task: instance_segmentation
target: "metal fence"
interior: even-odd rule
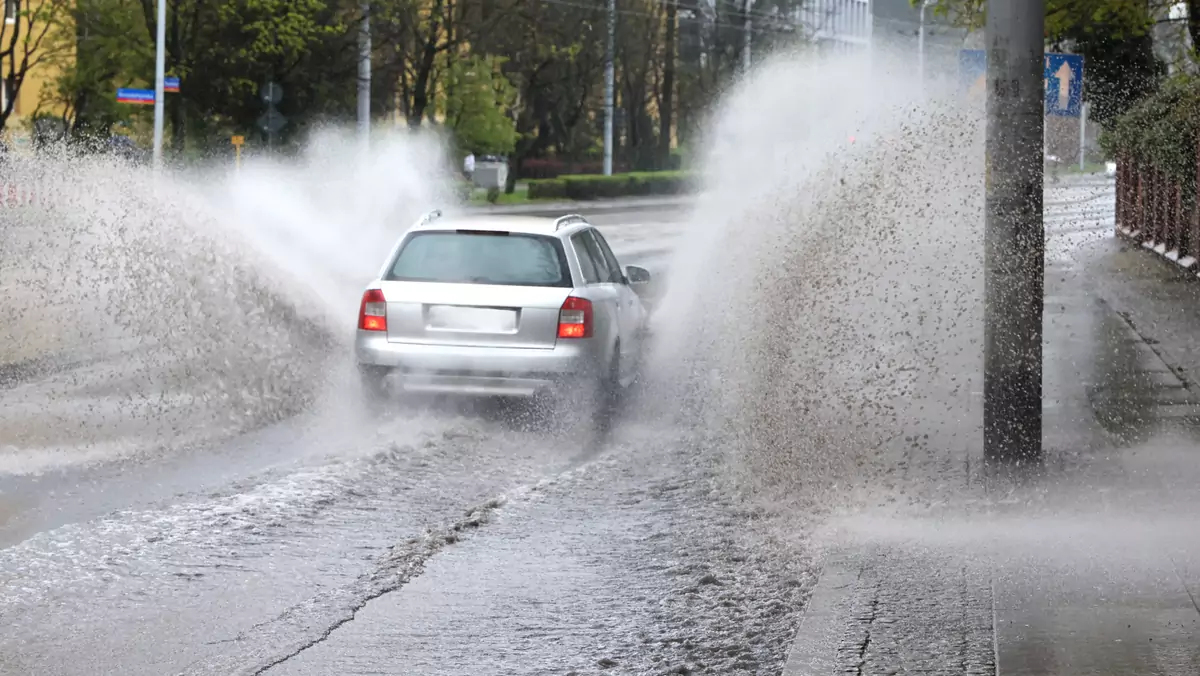
[[[1197,163],[1197,174],[1189,186],[1173,178],[1151,163],[1124,156],[1118,158],[1116,177],[1116,226],[1117,234],[1159,254],[1187,269],[1194,270],[1200,257],[1200,201],[1193,197],[1200,188],[1200,162]],[[1200,145],[1196,154],[1200,161]]]

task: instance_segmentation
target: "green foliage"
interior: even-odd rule
[[[288,67],[302,60],[320,43],[345,32],[345,25],[340,22],[325,23],[330,8],[324,0],[225,0],[216,4],[199,0],[187,0],[188,4],[211,6],[214,22],[195,27],[200,57],[191,70],[197,71],[199,66],[215,68],[220,77],[228,83],[230,94],[242,96],[255,94],[264,77],[264,70],[286,71]]]
[[[665,171],[661,172],[636,172],[609,176],[597,175],[566,175],[553,179],[529,181],[529,199],[562,199],[585,200],[637,196],[657,196],[687,193],[695,189],[695,175],[685,171]]]
[[[258,136],[256,121],[267,109],[257,94],[267,79],[281,84],[285,95],[278,109],[289,119],[281,141],[302,130],[309,116],[317,117],[329,111],[321,106],[327,99],[343,104],[333,112],[345,113],[353,109],[354,74],[352,45],[354,37],[347,27],[342,10],[331,0],[175,0],[178,12],[189,13],[192,22],[176,41],[169,38],[168,53],[178,55],[173,64],[181,77],[183,91],[180,98],[189,121],[199,122],[193,132],[213,137],[235,131]]]
[[[1154,54],[1152,41],[1149,35],[1135,35],[1125,38],[1115,38],[1105,34],[1095,35],[1080,35],[1073,45],[1073,51],[1083,56],[1085,64],[1085,95],[1091,104],[1090,118],[1104,127],[1109,126],[1115,119],[1156,88],[1166,72],[1166,67]]]
[[[460,153],[474,152],[481,154],[508,155],[515,148],[518,136],[514,119],[509,113],[517,99],[517,90],[502,71],[504,58],[471,56],[453,60],[446,72],[445,125],[452,133]]]
[[[1143,0],[1047,0],[1046,6],[1045,27],[1047,37],[1051,42],[1068,33],[1085,31],[1111,38],[1126,37],[1145,34],[1152,22],[1150,4]],[[970,30],[982,30],[985,24],[987,0],[937,0],[930,6],[935,15],[951,19],[954,24]],[[914,7],[919,7],[924,0],[909,0]]]
[[[1153,166],[1186,185],[1195,181],[1197,144],[1200,139],[1200,80],[1192,77],[1178,77],[1165,82],[1161,88],[1132,107],[1128,112],[1116,119],[1115,123],[1101,138],[1102,147],[1111,158],[1121,156]]]
[[[135,0],[77,0],[71,11],[71,19],[76,29],[59,32],[54,37],[56,44],[53,61],[61,73],[51,88],[44,91],[42,104],[64,108],[63,118],[74,137],[106,136],[115,126],[128,122],[133,116],[147,112],[138,107],[116,102],[116,89],[127,86],[151,86],[154,54],[150,41],[139,39],[143,29],[140,3]]]
[[[371,0],[372,45],[371,111],[377,121],[440,126],[461,150],[508,155],[518,170],[524,160],[554,156],[574,163],[590,157],[602,134],[605,22],[603,5],[565,2],[537,4],[522,0]],[[250,146],[265,140],[256,126],[266,107],[257,94],[268,79],[281,85],[285,94],[277,109],[288,119],[275,148],[294,148],[308,130],[322,123],[347,124],[355,117],[359,29],[362,7],[358,0],[167,0],[166,56],[168,73],[180,77],[182,91],[165,97],[169,151],[202,154],[205,148],[227,151],[229,134],[246,134]],[[678,166],[666,160],[670,143],[662,144],[663,130],[674,130],[682,139],[705,119],[705,111],[737,74],[740,62],[741,12],[732,3],[718,4],[719,34],[703,40],[682,17],[667,31],[668,16],[681,5],[653,0],[623,0],[615,63],[619,97],[613,152],[618,165],[648,169]],[[153,49],[157,16],[155,0],[78,0],[71,14],[80,31],[65,30],[61,41],[65,50],[80,55],[76,63],[64,58],[62,77],[46,101],[62,109],[78,135],[103,135],[123,126],[138,134],[146,129],[150,108],[115,103],[115,90],[122,86],[149,87],[153,81]],[[757,53],[799,38],[788,21],[772,22],[769,15],[791,16],[802,0],[764,0],[755,19]],[[625,188],[598,188],[594,190],[649,191],[664,190],[644,181]],[[72,5],[77,0],[19,0]],[[514,189],[518,171],[511,172],[509,189]]]

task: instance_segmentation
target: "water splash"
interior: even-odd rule
[[[0,287],[7,297],[0,311],[0,363],[23,365],[24,372],[47,376],[24,382],[15,376],[1,392],[7,420],[0,433],[0,471],[23,472],[86,458],[101,459],[200,443],[287,416],[337,395],[346,384],[357,296],[395,240],[423,210],[450,203],[447,165],[438,140],[414,135],[380,135],[365,158],[347,135],[335,130],[319,133],[299,163],[253,159],[236,175],[227,167],[211,167],[161,176],[108,159],[51,153],[14,164],[9,173],[12,184],[37,191],[37,203],[7,204],[0,244],[8,254],[0,265]]]
[[[740,489],[815,506],[877,498],[904,468],[915,435],[921,444],[943,442],[969,427],[970,376],[979,357],[977,309],[981,300],[982,128],[977,111],[958,105],[947,91],[933,89],[923,103],[904,58],[876,55],[828,59],[790,54],[764,66],[732,92],[707,136],[706,187],[690,236],[673,263],[671,285],[657,319],[659,377],[663,382],[691,381],[690,419],[726,445],[731,473]],[[929,420],[945,421],[942,439],[930,439]]]

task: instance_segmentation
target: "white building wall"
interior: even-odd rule
[[[872,19],[871,0],[810,0],[800,11],[800,23],[805,26],[809,34],[818,44],[821,49],[842,52],[859,49],[869,49],[871,43],[872,27],[873,23]]]

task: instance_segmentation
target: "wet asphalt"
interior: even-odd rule
[[[965,388],[946,392],[947,422],[924,447],[899,443],[883,461],[898,467],[899,492],[913,498],[900,508],[848,518],[839,542],[871,542],[842,555],[828,552],[827,584],[816,588],[832,630],[800,618],[819,566],[806,542],[787,541],[727,489],[721,450],[690,434],[692,423],[672,395],[641,392],[610,436],[597,445],[522,412],[450,405],[373,415],[347,398],[218,443],[121,461],[0,477],[0,674],[139,674],[780,673],[799,626],[799,649],[811,637],[817,661],[791,663],[793,674],[917,672],[939,674],[1200,674],[1200,614],[1193,597],[1200,586],[1196,450],[1199,315],[1193,285],[1150,256],[1111,239],[1111,189],[1099,182],[1052,188],[1048,197],[1047,397],[1047,441],[1051,460],[1038,475],[1017,482],[988,475],[962,429],[979,410],[970,363],[960,365]],[[622,260],[662,272],[682,220],[657,210],[594,216]],[[0,397],[36,394],[40,375]]]
[[[631,402],[611,436],[597,441],[560,428],[538,411],[448,401],[421,407],[405,401],[381,415],[348,396],[223,441],[107,460],[99,448],[95,460],[0,474],[0,674],[325,673],[654,673],[678,668],[749,674],[781,665],[803,598],[814,581],[811,562],[786,545],[765,549],[753,513],[743,513],[720,487],[719,453],[686,439],[687,422],[665,401],[648,394]],[[680,233],[682,213],[659,209],[593,216],[622,260],[666,276],[665,261]],[[66,392],[83,412],[99,398],[91,388],[122,368],[119,350],[92,364],[35,375],[13,383],[1,396],[30,412],[13,430],[32,430],[39,399],[60,402]],[[112,432],[152,438],[162,428],[138,427]]]

